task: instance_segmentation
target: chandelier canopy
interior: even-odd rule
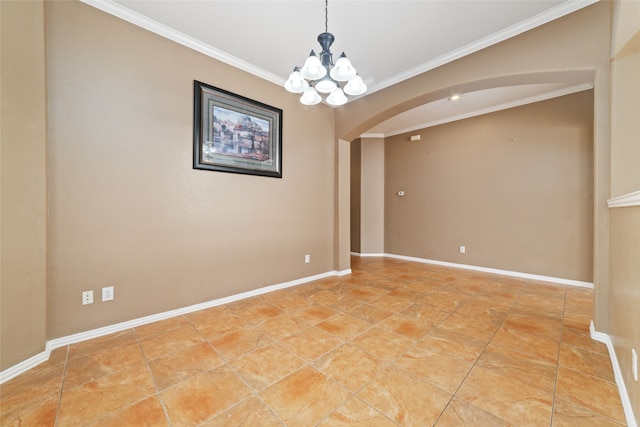
[[[285,83],[285,89],[293,93],[302,93],[300,103],[307,105],[315,105],[323,100],[319,93],[328,94],[326,101],[329,105],[337,106],[345,104],[348,100],[345,94],[355,96],[365,93],[367,88],[364,82],[343,52],[334,65],[330,48],[335,39],[334,35],[328,32],[328,0],[325,0],[325,32],[318,35],[317,39],[322,48],[318,58],[313,49],[301,69],[297,65]],[[343,89],[339,84],[345,82]]]

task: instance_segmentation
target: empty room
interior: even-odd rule
[[[640,120],[640,2],[583,0],[531,1],[266,1],[0,0],[1,82],[0,425],[282,426],[637,426],[640,419]]]

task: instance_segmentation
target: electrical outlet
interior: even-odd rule
[[[82,292],[82,304],[85,305],[92,304],[93,302],[93,292],[92,290],[90,291],[86,291]]]
[[[460,246],[459,248],[459,252],[462,254],[466,253],[466,247],[464,246]]]
[[[102,301],[110,301],[114,299],[114,288],[115,287],[112,286],[108,287],[103,287],[102,290]]]
[[[632,369],[633,377],[635,381],[638,381],[638,357],[637,353],[635,349],[632,349]]]
[[[307,254],[305,256],[305,263],[310,263],[310,256],[311,255]]]

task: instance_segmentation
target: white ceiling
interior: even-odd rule
[[[368,0],[330,0],[328,6],[328,29],[336,38],[331,50],[335,61],[342,51],[347,54],[372,93],[588,6],[598,0]],[[112,14],[277,84],[283,84],[295,65],[302,65],[311,50],[321,50],[316,40],[318,34],[325,31],[325,1],[319,0],[82,0]],[[587,89],[588,84],[581,75],[574,81],[496,88],[466,94],[456,103],[436,101],[371,128],[370,133],[389,135],[524,103]]]

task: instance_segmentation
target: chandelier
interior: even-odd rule
[[[296,66],[283,86],[291,93],[302,93],[300,103],[307,105],[315,105],[323,100],[319,93],[328,94],[326,101],[329,105],[337,106],[345,104],[348,100],[345,94],[355,96],[365,93],[367,88],[361,77],[357,75],[357,71],[343,52],[334,65],[330,48],[335,39],[334,35],[328,32],[328,0],[325,0],[325,32],[318,35],[317,39],[322,48],[319,58],[312,49],[302,68]],[[339,85],[345,82],[344,89]]]

